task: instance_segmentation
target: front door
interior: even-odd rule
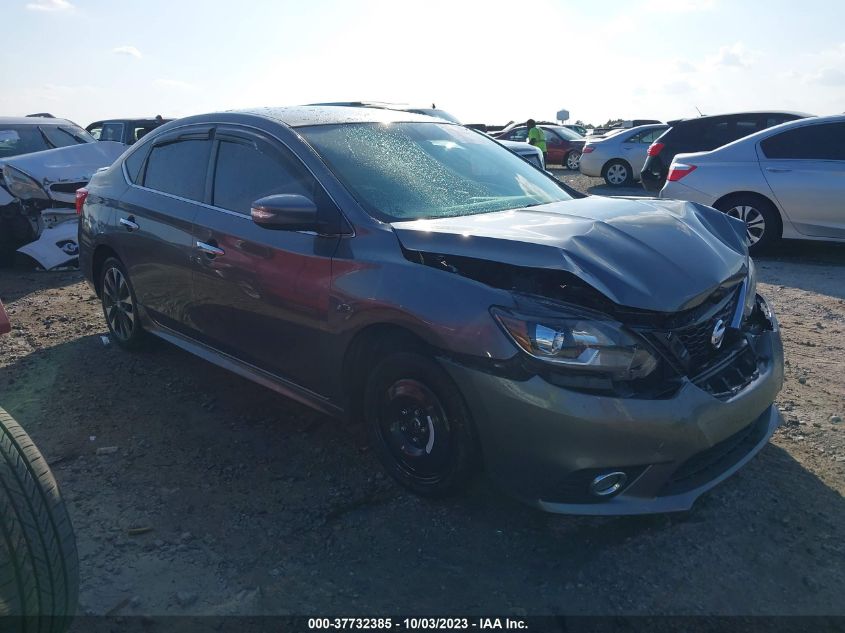
[[[213,149],[213,179],[210,202],[196,217],[194,237],[195,246],[194,300],[190,319],[203,341],[221,351],[319,393],[323,368],[316,359],[328,357],[320,351],[330,343],[327,331],[332,257],[340,237],[263,228],[252,221],[249,210],[255,200],[271,194],[302,194],[314,199],[322,213],[336,211],[321,188],[293,154],[278,142],[259,133],[232,126],[217,128]]]
[[[811,124],[791,129],[761,141],[758,150],[762,172],[774,194],[788,218],[798,231],[809,236],[845,239],[845,146],[845,121],[836,123]]]

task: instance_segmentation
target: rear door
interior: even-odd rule
[[[191,300],[193,241],[193,221],[205,197],[207,175],[211,153],[211,127],[206,125],[181,128],[161,138],[150,148],[142,147],[126,159],[126,169],[132,184],[122,198],[117,209],[112,232],[113,243],[129,272],[139,302],[157,323],[178,331],[190,333],[187,311]]]
[[[327,332],[332,256],[339,241],[339,235],[323,236],[312,233],[274,230],[258,226],[251,220],[250,209],[254,201],[267,195],[287,193],[305,195],[315,200],[322,214],[339,213],[314,178],[294,155],[278,141],[255,131],[232,126],[217,129],[213,150],[213,174],[210,203],[197,217],[194,239],[195,244],[194,303],[191,319],[203,341],[219,350],[319,393],[324,369],[318,360],[330,356],[321,352],[330,342]]]
[[[788,130],[767,138],[760,142],[757,148],[762,171],[780,205],[798,232],[811,236],[845,239],[845,122],[810,124]]]

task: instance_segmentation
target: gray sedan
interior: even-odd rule
[[[747,238],[752,253],[761,251],[782,238],[845,241],[845,116],[839,115],[797,120],[767,129],[709,152],[675,155],[666,182],[659,197],[692,201],[714,207],[745,222]]]
[[[588,141],[583,150],[580,162],[580,170],[582,174],[594,177],[603,177],[609,186],[623,186],[640,179],[640,173],[646,157],[649,145],[668,129],[667,125],[652,124],[640,126],[598,139]]]

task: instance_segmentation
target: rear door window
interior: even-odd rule
[[[309,196],[313,195],[314,185],[313,179],[294,158],[268,142],[258,139],[253,140],[223,137],[218,144],[214,181],[212,205],[248,215],[254,201],[265,196],[276,194],[296,194]]]
[[[839,123],[808,125],[786,131],[763,140],[760,144],[764,155],[770,159],[819,160],[830,160],[845,161],[845,122]]]
[[[162,143],[153,147],[147,161],[144,177],[144,186],[148,188],[182,197],[191,200],[200,201],[204,199],[206,176],[211,149],[211,141],[207,139],[186,139]]]

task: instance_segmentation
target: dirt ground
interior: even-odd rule
[[[15,330],[0,340],[0,402],[29,431],[52,465],[68,503],[77,533],[82,573],[81,612],[93,614],[459,614],[845,614],[845,499],[845,245],[787,242],[776,256],[759,259],[762,292],[770,298],[782,327],[787,354],[786,383],[778,401],[786,422],[770,443],[747,467],[699,500],[692,512],[674,515],[598,519],[545,515],[514,504],[483,479],[463,498],[431,503],[409,495],[384,476],[361,430],[313,412],[161,342],[132,355],[102,341],[106,330],[97,300],[76,272],[46,273],[0,271],[0,296],[9,310]],[[598,181],[567,173],[564,178],[580,188],[605,193]]]

